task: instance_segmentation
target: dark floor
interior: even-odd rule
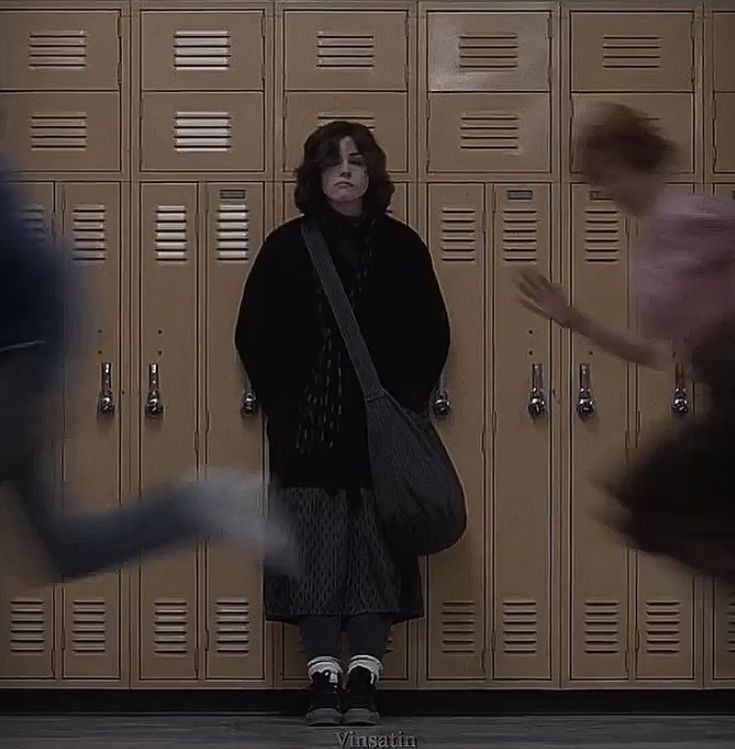
[[[307,729],[299,719],[256,715],[92,715],[63,716],[0,715],[0,749],[160,749],[218,749],[318,747],[322,748],[395,747],[486,749],[497,747],[528,749],[575,747],[579,749],[731,749],[735,746],[735,717],[713,715],[689,716],[576,716],[389,718],[377,729]]]

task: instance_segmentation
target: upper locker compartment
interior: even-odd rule
[[[577,116],[587,103],[602,100],[618,101],[641,111],[660,127],[665,134],[673,139],[678,149],[674,172],[692,176],[695,171],[694,121],[695,113],[694,89],[696,76],[695,55],[695,17],[693,12],[574,12],[570,13],[571,57],[571,80],[573,118]],[[578,167],[572,156],[571,171],[578,174]]]
[[[714,56],[713,66],[714,110],[714,142],[713,171],[718,174],[735,172],[735,44],[735,12],[718,12],[713,14],[712,21],[713,50]]]
[[[694,14],[685,12],[627,13],[573,12],[571,16],[571,62],[572,90],[582,92],[692,92],[694,85],[694,41],[693,34]]]
[[[117,11],[5,11],[0,13],[0,89],[7,91],[117,91],[119,86],[120,45],[119,32],[119,15]]]
[[[282,169],[290,174],[300,161],[304,141],[315,128],[335,119],[348,119],[362,123],[373,131],[387,154],[389,170],[396,175],[409,171],[408,85],[409,79],[408,51],[409,15],[404,11],[336,11],[286,10],[283,15],[284,80]]]
[[[428,113],[428,171],[436,173],[459,172],[548,172],[550,167],[551,119],[551,14],[547,12],[524,12],[512,13],[428,12],[425,31],[427,53]]]
[[[672,93],[655,93],[603,94],[583,93],[572,95],[572,113],[571,132],[575,131],[577,118],[584,115],[585,108],[597,101],[612,101],[627,105],[641,112],[668,137],[675,143],[676,152],[673,167],[674,173],[691,175],[695,168],[694,137],[694,103],[692,95]],[[572,158],[572,170],[575,174],[579,173],[579,166],[573,153]]]
[[[0,16],[0,137],[3,147],[14,153],[26,171],[118,171],[120,167],[120,59],[119,13],[115,11],[83,12],[61,11],[1,11]]]
[[[142,171],[240,171],[259,172],[265,170],[265,15],[261,10],[222,12],[144,12],[141,19],[142,155]]]

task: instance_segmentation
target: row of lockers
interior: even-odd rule
[[[735,173],[735,77],[731,49],[735,31],[735,14],[721,4],[711,8],[699,2],[673,3],[668,10],[636,3],[634,13],[624,3],[595,7],[555,1],[509,7],[501,3],[378,3],[379,7],[310,3],[242,3],[236,11],[226,3],[199,10],[147,4],[110,3],[93,9],[0,10],[0,108],[4,124],[0,136],[30,172],[147,174],[149,179],[175,179],[175,173],[251,173],[260,177],[289,175],[298,163],[304,138],[317,125],[336,118],[356,119],[374,130],[390,155],[390,169],[397,175],[456,178],[480,174],[523,174],[525,179],[577,174],[567,150],[575,113],[592,100],[611,97],[638,107],[663,126],[681,148],[676,171],[693,179]]]
[[[442,387],[451,407],[436,422],[459,468],[468,493],[469,528],[462,544],[426,563],[427,619],[394,631],[385,682],[395,686],[719,686],[734,681],[735,593],[623,547],[599,522],[605,501],[589,481],[589,472],[623,458],[659,419],[672,419],[675,398],[695,407],[695,391],[675,373],[638,372],[574,339],[569,339],[517,306],[511,280],[517,269],[534,263],[564,282],[579,305],[620,327],[636,319],[628,301],[628,254],[637,230],[604,197],[583,185],[444,183],[425,186],[399,185],[393,213],[416,226],[431,248],[452,320],[453,348]],[[290,216],[290,187],[256,183],[68,183],[36,182],[29,217],[41,231],[45,214],[72,240],[74,261],[91,299],[69,372],[59,465],[69,500],[97,508],[127,500],[128,493],[206,464],[239,465],[262,471],[266,458],[259,415],[242,408],[249,392],[231,342],[241,287],[267,229]],[[22,576],[33,556],[10,520],[3,517],[0,544],[7,556],[0,573],[0,678],[7,683],[61,685],[89,683],[149,685],[289,685],[303,679],[303,661],[294,629],[263,625],[259,570],[252,560],[231,548],[199,549],[147,561],[138,568],[52,589],[31,588]],[[596,409],[589,419],[579,404],[580,386],[590,387]],[[161,396],[162,412],[153,406],[152,390]]]

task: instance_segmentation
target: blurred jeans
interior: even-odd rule
[[[53,569],[53,578],[75,579],[109,569],[132,561],[141,554],[193,542],[198,534],[195,525],[179,508],[182,488],[161,488],[146,496],[144,501],[107,511],[78,514],[63,512],[58,508],[49,473],[43,464],[47,456],[42,445],[51,441],[43,432],[45,428],[43,409],[45,396],[61,386],[54,380],[59,376],[42,345],[0,351],[0,484],[13,490],[21,510],[41,544]]]

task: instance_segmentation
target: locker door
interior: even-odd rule
[[[485,93],[438,93],[429,95],[428,148],[428,169],[433,172],[542,172],[550,169],[551,131],[550,99],[547,94],[500,93],[489,96]]]
[[[118,171],[121,164],[120,141],[120,96],[111,92],[35,93],[0,93],[0,111],[4,114],[0,124],[0,139],[28,171],[57,171],[80,172]]]
[[[409,59],[408,52],[408,15],[404,12],[383,10],[375,12],[359,10],[319,12],[304,10],[286,10],[284,14],[284,50],[285,88],[289,90],[314,91],[405,91],[407,87]]]
[[[713,12],[712,26],[714,54],[714,91],[735,91],[735,69],[733,57],[733,48],[732,41],[735,37],[735,13],[731,12]]]
[[[550,326],[518,305],[513,277],[522,267],[535,266],[547,275],[551,273],[551,198],[549,186],[498,185],[493,188],[493,264],[494,369],[492,379],[494,411],[494,449],[490,467],[493,477],[493,600],[496,604],[494,615],[494,680],[551,679],[551,635],[552,543],[553,525],[551,459],[552,416]],[[543,408],[531,414],[531,399],[541,397]]]
[[[694,14],[685,12],[627,13],[622,12],[572,12],[571,17],[571,29],[572,91],[638,91],[691,91],[694,86]]]
[[[466,493],[468,509],[468,528],[464,538],[456,547],[430,559],[427,566],[427,680],[480,681],[486,678],[485,661],[486,637],[485,580],[487,538],[484,499],[485,361],[484,293],[485,283],[485,216],[483,185],[433,185],[428,186],[428,242],[450,314],[452,345],[445,379],[438,391],[448,399],[450,410],[447,416],[438,419],[438,427],[462,478]]]
[[[713,681],[719,686],[725,686],[735,682],[735,587],[720,580],[716,580],[712,582],[713,590],[712,607],[707,615],[707,625],[711,633],[712,641],[712,650],[706,655],[709,660]],[[715,195],[724,200],[735,200],[735,184],[717,184],[715,188]]]
[[[64,502],[67,509],[102,510],[118,506],[120,501],[121,449],[120,377],[122,370],[120,339],[121,305],[121,278],[120,274],[121,218],[120,186],[116,183],[62,184],[61,197],[63,232],[71,244],[74,270],[86,302],[82,330],[71,331],[74,355],[65,374]],[[65,585],[63,589],[63,678],[121,679],[121,578],[119,572],[110,573]]]
[[[636,583],[636,622],[635,626],[636,676],[637,680],[692,680],[696,678],[697,634],[700,628],[699,601],[694,576],[659,558],[636,552],[635,557]],[[687,415],[674,413],[674,407],[682,397],[691,413],[694,407],[694,389],[673,361],[670,370],[660,372],[637,368],[637,444],[642,447],[662,428],[672,429],[685,422]],[[694,188],[690,185],[676,185],[670,189],[691,193]]]
[[[571,489],[569,518],[571,567],[571,680],[577,681],[611,682],[628,680],[628,563],[628,551],[603,524],[601,515],[608,507],[608,498],[597,489],[590,477],[590,472],[604,470],[624,460],[627,443],[627,414],[628,410],[627,365],[596,349],[585,339],[575,336],[572,345],[570,395],[571,417]],[[627,325],[627,229],[625,221],[612,204],[584,185],[572,185],[572,297],[575,305],[609,325],[624,329]],[[589,397],[593,399],[593,413],[585,415]]]
[[[54,639],[57,625],[54,606],[54,587],[36,585],[35,574],[43,563],[38,557],[39,551],[35,539],[28,531],[12,496],[0,496],[0,681],[12,679],[26,679],[49,680],[56,676]],[[54,208],[54,183],[38,183],[20,186],[25,190],[24,216],[36,232],[50,232]]]
[[[694,125],[694,100],[691,94],[681,93],[613,93],[611,94],[574,94],[572,98],[573,118],[589,104],[602,100],[607,100],[621,103],[641,111],[669,137],[673,140],[678,150],[674,164],[674,169],[677,173],[690,174],[695,170]],[[578,173],[577,163],[571,163],[572,172]],[[575,125],[574,119],[571,126],[574,131]]]
[[[183,476],[197,465],[198,360],[197,349],[199,326],[197,296],[198,212],[196,185],[183,184],[143,184],[141,190],[141,306],[139,391],[141,483],[144,489]],[[146,561],[139,569],[140,678],[144,680],[192,680],[198,677],[197,552],[190,549]]]
[[[714,149],[715,149],[713,170],[717,173],[730,173],[735,172],[735,135],[733,131],[735,127],[735,93],[716,93],[714,104]]]
[[[79,91],[83,90],[112,91],[119,89],[119,70],[121,49],[118,11],[54,11],[44,10],[40,12],[24,11],[0,11],[0,89],[35,91],[48,90]]]
[[[264,83],[264,15],[262,11],[229,12],[211,11],[201,12],[144,11],[141,15],[141,53],[142,85],[145,91],[225,91],[262,90]]]
[[[245,399],[249,391],[233,341],[233,332],[245,279],[264,237],[265,215],[265,197],[263,184],[210,184],[205,187],[207,240],[204,262],[206,276],[206,356],[205,385],[206,465],[243,467],[260,478],[263,474],[262,424],[256,409],[249,407]],[[205,650],[207,679],[265,679],[265,657],[260,565],[239,550],[219,546],[207,548],[205,560]]]
[[[544,12],[454,12],[430,11],[427,15],[428,88],[432,91],[548,91],[550,87],[551,38],[550,33],[551,14]]]

